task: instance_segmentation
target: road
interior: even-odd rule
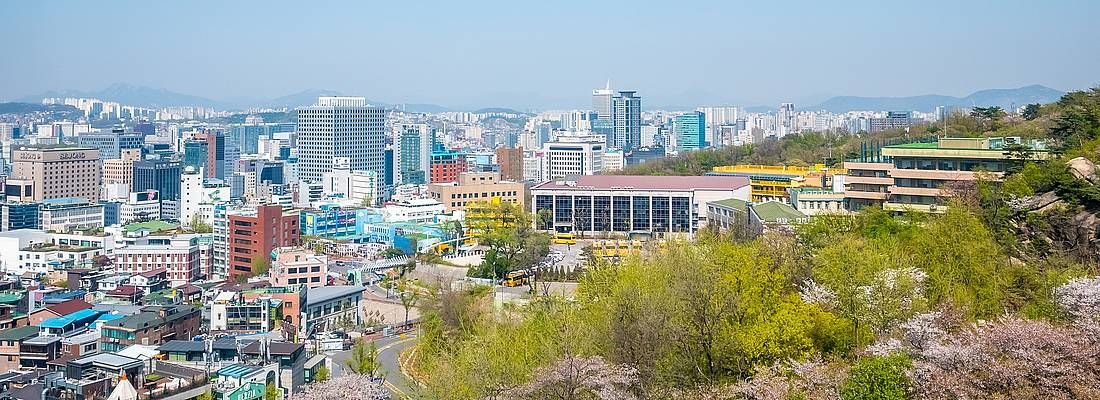
[[[415,337],[406,337],[394,336],[392,337],[379,339],[375,341],[379,354],[379,359],[385,379],[385,386],[394,398],[402,399],[410,398],[419,391],[416,383],[401,371],[399,360],[400,354],[411,345],[415,344]],[[340,376],[347,373],[345,363],[351,356],[352,350],[325,353],[331,358],[333,367],[333,376]]]

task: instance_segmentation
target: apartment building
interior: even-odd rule
[[[524,204],[526,187],[524,183],[512,181],[502,181],[502,174],[497,172],[466,172],[459,175],[458,180],[452,183],[431,184],[428,188],[431,197],[441,203],[447,212],[460,211],[465,211],[467,202],[505,201],[517,204],[522,208]]]

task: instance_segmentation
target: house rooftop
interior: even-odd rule
[[[0,341],[20,341],[37,335],[40,331],[39,327],[31,326],[24,326],[22,327],[0,330]]]
[[[546,189],[563,189],[586,190],[598,189],[663,190],[735,190],[750,185],[749,178],[738,176],[627,176],[603,175],[586,175],[546,182],[535,186],[531,190]]]
[[[361,286],[337,285],[335,286],[326,286],[317,288],[307,289],[306,296],[306,301],[307,305],[319,304],[330,300],[358,293],[362,293],[365,288]]]
[[[171,340],[158,347],[159,352],[205,352],[205,343],[201,341],[179,340]]]
[[[730,198],[721,200],[708,202],[708,204],[730,208],[740,211],[745,211],[749,203],[750,202],[743,200],[734,198]]]
[[[93,305],[80,299],[73,299],[45,307],[47,309],[60,316],[71,314],[81,310],[89,309],[93,307]]]

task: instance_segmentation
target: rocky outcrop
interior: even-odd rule
[[[1068,161],[1066,164],[1073,176],[1080,180],[1084,180],[1094,185],[1098,183],[1098,170],[1095,164],[1086,158],[1082,157],[1077,157]]]

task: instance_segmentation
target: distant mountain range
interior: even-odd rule
[[[842,112],[866,110],[885,111],[916,111],[929,112],[933,111],[939,106],[968,108],[978,106],[986,107],[991,106],[1000,106],[1006,110],[1032,103],[1050,103],[1058,100],[1065,92],[1038,85],[1032,85],[1014,89],[992,89],[975,92],[965,97],[958,97],[939,95],[927,95],[904,97],[874,97],[840,96],[831,98],[815,106],[802,108],[806,110],[821,110],[838,113]]]
[[[819,104],[808,107],[796,107],[800,110],[822,110],[836,113],[865,110],[880,111],[920,111],[929,112],[940,106],[967,108],[977,106],[1000,106],[1008,110],[1014,105],[1018,107],[1030,103],[1050,103],[1061,97],[1065,93],[1038,84],[1014,89],[994,89],[978,91],[965,97],[957,97],[941,95],[928,95],[904,97],[873,97],[843,96],[833,97]],[[83,91],[69,90],[48,92],[13,100],[17,102],[40,103],[45,97],[72,97],[97,98],[106,101],[113,101],[127,105],[151,108],[178,106],[203,106],[223,110],[244,110],[250,108],[292,108],[309,106],[316,102],[317,97],[343,95],[338,91],[319,89],[310,89],[268,100],[252,100],[225,101],[178,93],[166,90],[118,83],[97,91]],[[460,110],[434,104],[406,103],[390,103],[368,100],[371,104],[411,112],[434,113]],[[746,106],[745,111],[756,112],[775,111],[775,106]],[[520,112],[505,108],[486,108],[479,111]]]

